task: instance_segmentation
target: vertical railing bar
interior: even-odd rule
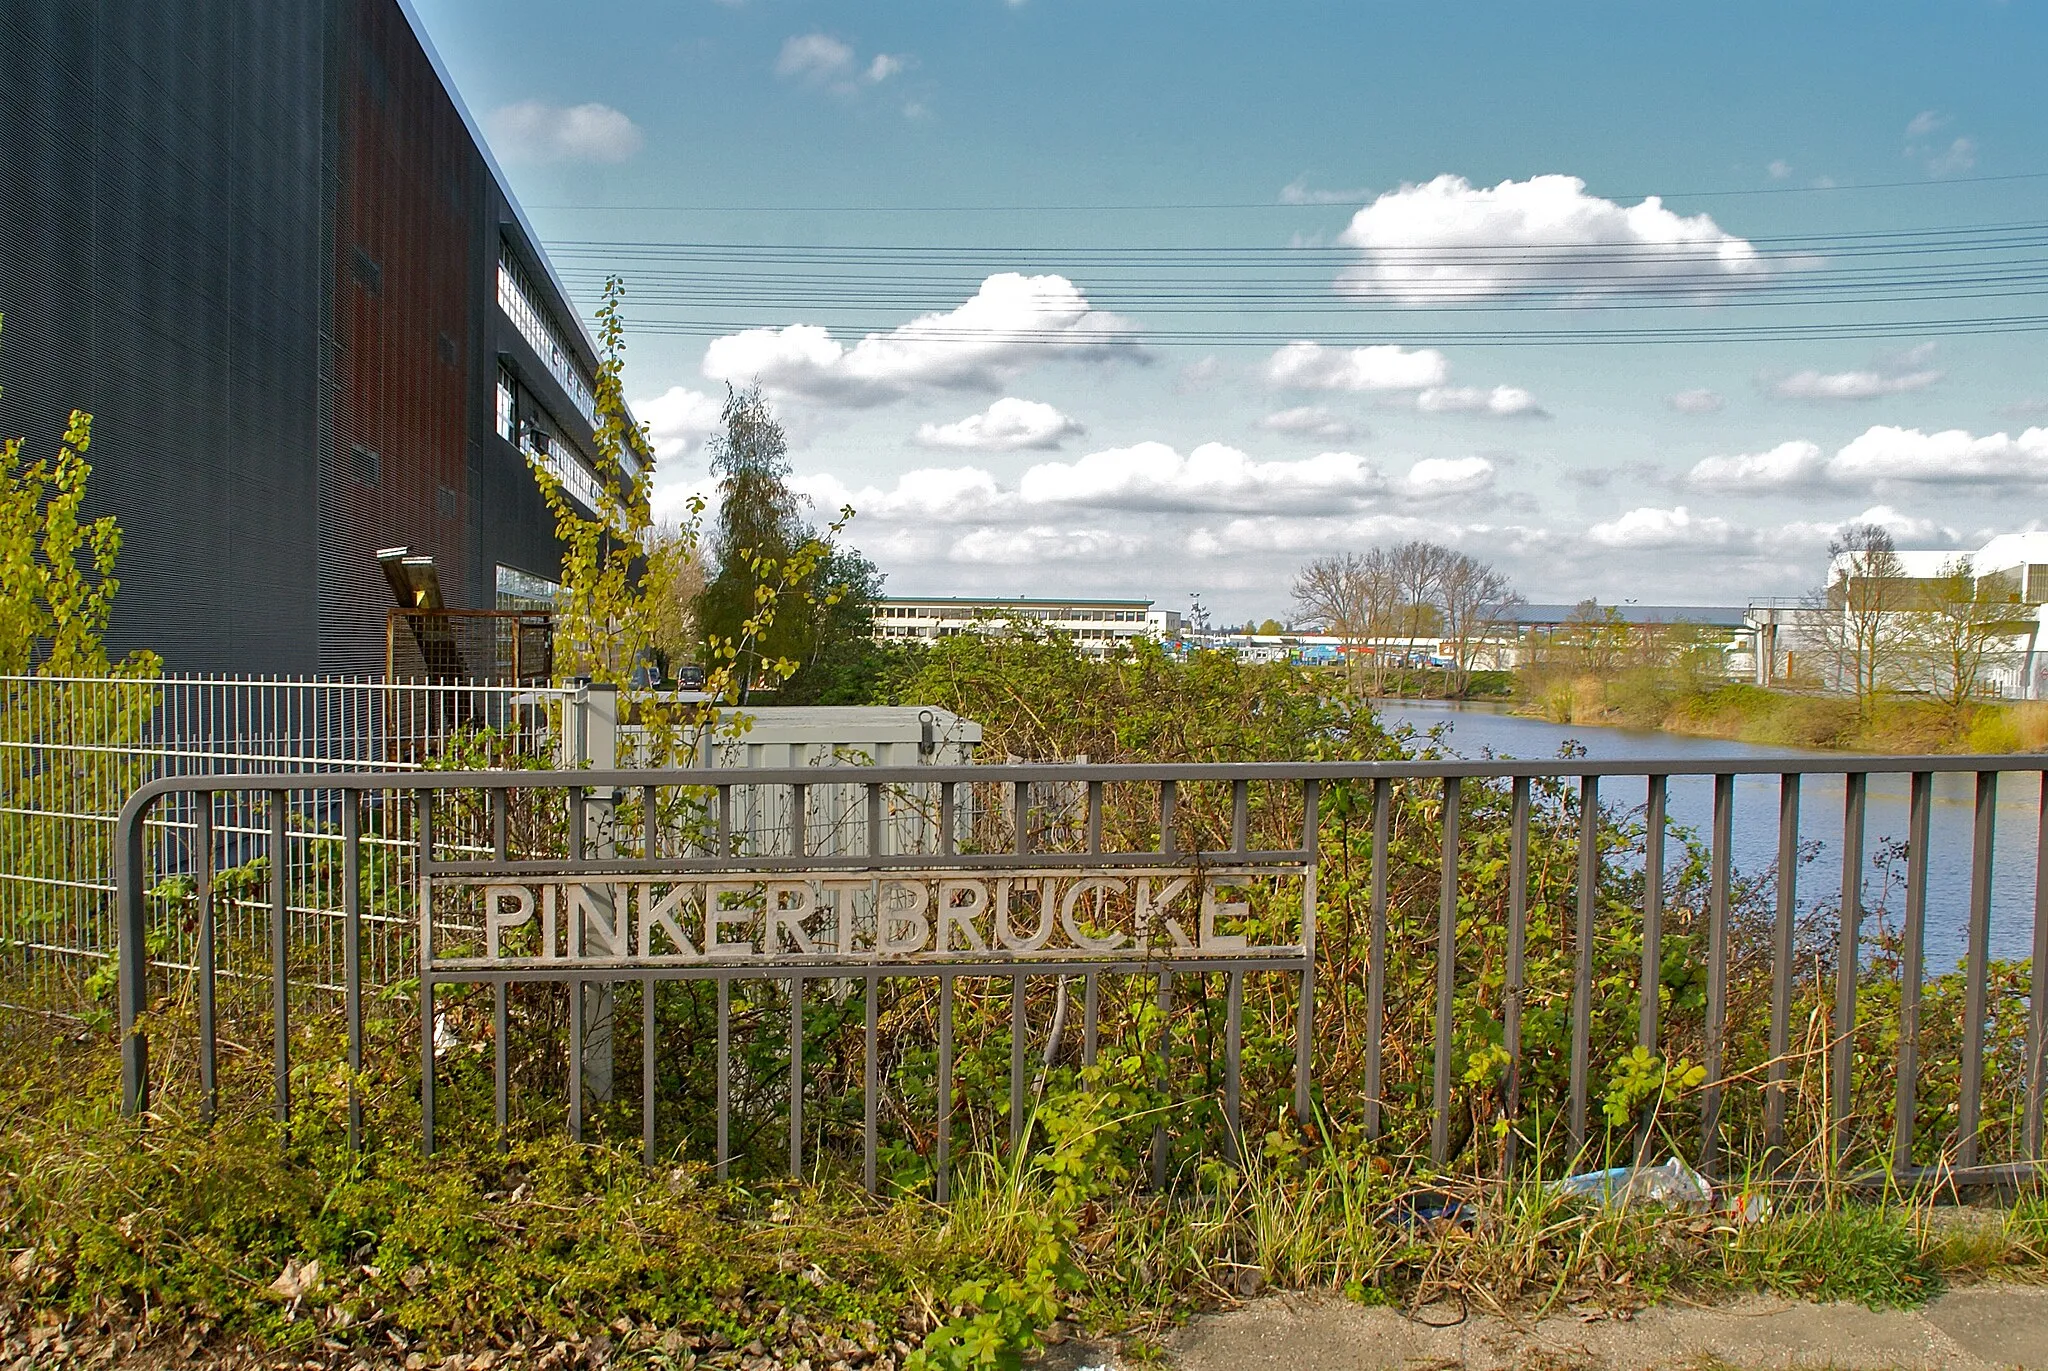
[[[1378,1140],[1383,1129],[1383,1038],[1386,974],[1388,867],[1388,845],[1390,837],[1392,779],[1378,776],[1373,781],[1372,847],[1367,980],[1367,1007],[1364,1076],[1364,1125],[1367,1139]]]
[[[430,1157],[435,1149],[436,1085],[435,1048],[436,1029],[433,932],[433,897],[434,811],[435,791],[421,790],[414,793],[417,830],[416,874],[420,893],[420,986],[419,991],[422,1077],[421,1086],[422,1125],[421,1136],[422,1152]]]
[[[1162,1100],[1171,1103],[1171,1064],[1173,985],[1174,978],[1170,969],[1162,968],[1158,974],[1156,1003],[1159,1014],[1158,1066],[1157,1089]],[[1151,1182],[1154,1193],[1163,1192],[1166,1187],[1169,1157],[1169,1144],[1166,1126],[1166,1116],[1163,1112],[1157,1117],[1150,1144]]]
[[[941,1204],[950,1200],[950,1135],[953,1087],[953,1044],[954,978],[951,972],[941,972],[939,988],[939,1033],[937,1099],[937,1130],[935,1142],[935,1197]]]
[[[1919,771],[1910,780],[1904,924],[1902,932],[1900,1004],[1893,1151],[1895,1168],[1902,1173],[1911,1167],[1915,1140],[1918,1090],[1918,1050],[1924,970],[1924,942],[1930,844],[1933,774]]]
[[[1244,1159],[1241,1108],[1241,1084],[1243,971],[1234,969],[1226,972],[1225,1096],[1229,1157],[1231,1163],[1241,1165]]]
[[[1503,1139],[1503,1169],[1510,1172],[1516,1164],[1521,1125],[1522,1056],[1522,1019],[1526,974],[1527,892],[1528,848],[1532,785],[1529,777],[1515,777],[1511,784],[1511,817],[1509,871],[1509,917],[1503,1021],[1504,1044],[1508,1055],[1505,1103],[1507,1130]]]
[[[210,1123],[216,1115],[218,1104],[216,1007],[216,951],[215,947],[213,793],[204,791],[194,794],[196,855],[195,894],[199,923],[196,961],[198,970],[199,1060],[202,1095],[202,1119]],[[351,1146],[355,1145],[359,1131],[359,1105],[351,1081]],[[360,1070],[359,1055],[352,1058],[352,1069]],[[359,1016],[351,1013],[351,1026],[359,1025]],[[359,1045],[359,1033],[353,1041]]]
[[[1780,775],[1779,828],[1775,905],[1773,922],[1769,1040],[1765,1103],[1765,1146],[1773,1152],[1783,1146],[1791,1007],[1794,975],[1793,940],[1797,900],[1801,775],[1793,771]]]
[[[1598,841],[1599,805],[1597,776],[1581,776],[1575,936],[1575,966],[1571,1012],[1571,1036],[1569,1078],[1569,1132],[1574,1155],[1583,1153],[1587,1142],[1587,1104],[1593,976],[1593,937],[1595,886],[1599,864]]]
[[[1101,837],[1103,802],[1103,782],[1091,779],[1087,784],[1087,851],[1098,854],[1101,850]]]
[[[1302,962],[1296,1018],[1296,1050],[1294,1091],[1294,1117],[1297,1127],[1307,1127],[1311,1118],[1311,1078],[1314,1032],[1319,826],[1319,783],[1312,779],[1302,781],[1303,811],[1302,851],[1303,855],[1303,883],[1301,916]]]
[[[584,981],[570,978],[566,983],[569,1006],[569,1043],[567,1121],[569,1136],[574,1141],[581,1142],[583,1137],[583,1097],[586,1038],[584,1016],[586,998]]]
[[[1091,966],[1084,974],[1083,1047],[1082,1059],[1084,1067],[1091,1067],[1096,1064],[1099,1042],[1099,970]]]
[[[733,787],[729,784],[719,784],[716,788],[716,828],[715,832],[717,847],[716,856],[723,857],[732,855],[732,838],[733,834],[732,813]]]
[[[1957,1165],[1965,1169],[1976,1166],[1979,1158],[1984,1039],[1987,1017],[1988,948],[1995,842],[1997,771],[1977,772],[1973,832],[1971,887],[1966,954],[1965,1003],[1962,1048]]]
[[[869,1193],[877,1192],[878,1131],[878,1043],[879,973],[870,969],[865,978],[863,1092],[863,1185]]]
[[[1833,1012],[1828,1144],[1830,1156],[1839,1155],[1849,1115],[1854,1059],[1854,1029],[1859,975],[1861,892],[1867,777],[1866,773],[1845,774],[1844,829],[1836,977]]]
[[[2048,1029],[2048,771],[2042,771],[2039,783],[2032,953],[2029,989],[2029,1014],[2023,1134],[2027,1160],[2038,1161],[2044,1158],[2044,1105],[2048,1105]]]
[[[804,979],[801,973],[793,973],[790,978],[789,1067],[789,1169],[792,1180],[801,1180],[803,1171],[802,1133],[803,1033],[802,1011]]]
[[[1248,799],[1249,783],[1243,779],[1232,782],[1231,851],[1242,855],[1247,849],[1248,825]]]
[[[653,861],[660,857],[660,824],[657,786],[650,784],[642,787],[643,816],[643,854],[646,860]]]
[[[883,840],[883,798],[881,786],[877,783],[870,783],[865,786],[866,824],[866,849],[868,857],[882,856]]]
[[[956,850],[955,829],[955,782],[947,781],[941,783],[939,804],[940,854],[952,856]]]
[[[1030,787],[1027,781],[1012,782],[1013,834],[1013,851],[1020,855],[1030,852],[1029,812],[1030,802]]]
[[[657,1141],[656,1088],[657,981],[654,976],[642,978],[642,1120],[644,1164],[652,1168],[655,1161]]]
[[[289,972],[288,879],[289,869],[288,828],[288,792],[272,791],[269,796],[270,918],[275,1116],[280,1123],[290,1120],[291,1096],[289,1077]]]
[[[792,835],[791,854],[800,857],[808,855],[808,798],[809,786],[805,783],[791,784]]]
[[[1458,777],[1446,777],[1443,782],[1441,823],[1441,860],[1435,978],[1436,988],[1431,1136],[1431,1160],[1440,1166],[1447,1160],[1454,1002],[1456,937],[1459,896],[1459,856],[1462,783]]]
[[[1706,1017],[1702,1063],[1706,1077],[1701,1104],[1702,1140],[1700,1170],[1710,1173],[1716,1168],[1720,1143],[1720,1114],[1723,1088],[1720,1084],[1724,1060],[1729,953],[1728,940],[1730,916],[1734,776],[1718,774],[1714,779],[1708,915],[1708,976]]]
[[[502,1151],[509,1149],[509,987],[503,979],[492,984],[493,1014],[493,1095],[497,1147]],[[491,790],[492,814],[492,843],[494,859],[502,863],[510,860],[509,810],[510,806],[510,789],[501,787]],[[552,955],[554,949],[543,947],[542,956]]]
[[[1664,876],[1668,777],[1653,774],[1646,781],[1644,890],[1643,899],[1643,939],[1639,986],[1638,1045],[1653,1054],[1657,1051],[1659,1031]]]
[[[1172,854],[1179,851],[1176,832],[1177,802],[1177,784],[1173,779],[1160,781],[1159,798],[1159,814],[1160,834],[1158,851],[1163,854]]]
[[[357,791],[345,789],[340,792],[343,854],[344,970],[346,1031],[349,1072],[348,1111],[348,1138],[351,1151],[361,1148],[363,1116],[360,1083],[363,1067],[361,835],[360,797]]]
[[[1010,1074],[1009,1143],[1013,1154],[1022,1138],[1025,1075],[1026,1001],[1026,975],[1019,971],[1011,974]]]
[[[717,1177],[723,1181],[729,1174],[730,1152],[729,1138],[730,1110],[730,980],[721,975],[716,981],[715,1002],[715,1164]],[[721,786],[721,815],[726,811],[725,797],[731,788]]]

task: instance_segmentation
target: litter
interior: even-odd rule
[[[1659,1167],[1620,1167],[1574,1175],[1554,1184],[1557,1193],[1595,1199],[1607,1204],[1644,1203],[1692,1208],[1712,1206],[1714,1195],[1712,1184],[1674,1155]]]
[[[1411,1191],[1395,1199],[1381,1218],[1381,1224],[1415,1227],[1441,1222],[1464,1226],[1472,1224],[1477,1216],[1472,1208],[1451,1196],[1436,1191],[1423,1189]]]

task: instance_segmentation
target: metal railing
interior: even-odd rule
[[[567,1097],[562,1126],[582,1135],[591,992],[634,990],[641,1010],[640,1124],[649,1158],[664,1137],[733,1160],[735,1049],[785,1034],[776,1122],[786,1123],[791,1170],[826,1152],[854,1156],[875,1185],[883,1104],[945,1194],[958,1093],[955,997],[974,991],[979,1061],[996,1052],[997,989],[1008,988],[1006,1116],[1012,1146],[1028,1113],[1027,1063],[1070,1060],[1069,981],[1083,982],[1082,1061],[1093,1061],[1109,1014],[1167,1100],[1151,1156],[1161,1184],[1212,1119],[1226,1155],[1240,1156],[1246,1117],[1311,1119],[1446,1163],[1485,1152],[1497,1127],[1502,1167],[1644,1147],[1653,1128],[1681,1138],[1709,1175],[1784,1167],[1879,1168],[1893,1178],[2006,1179],[2042,1165],[2048,947],[2048,774],[2040,757],[1803,757],[1775,759],[873,768],[863,772],[865,840],[806,852],[808,770],[753,771],[746,786],[787,789],[790,830],[773,841],[738,842],[731,771],[349,774],[320,777],[338,832],[294,833],[282,822],[305,778],[285,775],[161,779],[140,788],[120,818],[121,1006],[128,1108],[147,1103],[148,941],[167,919],[195,919],[204,944],[214,902],[205,844],[184,905],[162,900],[158,807],[183,795],[258,794],[270,817],[267,891],[269,980],[276,1112],[291,1110],[294,870],[340,872],[350,1065],[362,1069],[363,817],[409,795],[412,894],[422,1141],[472,1117],[442,1037],[490,1045],[491,1129],[516,1129],[512,1008],[544,1030],[518,1068]],[[993,920],[1015,918],[1009,886],[966,947],[892,951],[880,932],[884,883],[954,877],[1039,881],[1039,920],[1075,881],[1129,875],[1138,894],[1116,943],[1002,952]],[[808,882],[817,951],[723,952],[708,922],[701,950],[657,952],[647,909],[659,897],[713,919],[719,880],[755,891]],[[1241,906],[1256,936],[1221,953],[1208,937],[1146,927],[1143,881],[1179,875],[1205,893],[1220,879],[1267,886]],[[2000,785],[2032,818],[2024,897],[2031,967],[1992,959]],[[604,955],[551,961],[553,904],[539,948],[500,962],[496,888],[552,889]],[[833,1081],[862,1102],[859,1124],[841,1119],[806,1078],[808,1017],[844,1000],[804,993],[815,984],[862,987],[862,1020],[831,1041]],[[1801,868],[1812,860],[1811,795],[1838,784],[1839,903],[1801,897]],[[886,994],[888,1023],[932,1036],[931,1118],[916,1118],[904,1048],[877,1048]],[[1968,777],[1967,862],[1947,861],[1934,843],[1937,782]],[[1658,1119],[1615,1084],[1629,1059],[1672,1061],[1681,1052],[1700,1072],[1657,1091]],[[713,1054],[674,1088],[712,1092],[713,1138],[659,1094],[671,1051],[705,1052]],[[1749,817],[1775,828],[1776,862],[1746,873],[1735,866],[1739,788]],[[1951,920],[1962,952],[1958,977],[1930,978],[1925,953],[1936,920]],[[1868,858],[1881,847],[1898,859],[1901,919],[1869,894]],[[1872,782],[1902,784],[1902,833],[1869,833]],[[213,1103],[211,962],[198,959],[201,1068]],[[1702,838],[1673,821],[1673,796],[1704,801]],[[828,913],[814,890],[836,881],[872,892]],[[571,887],[617,901],[596,925]],[[1955,1007],[1953,1024],[1926,1017],[1930,986]],[[669,1016],[704,1012],[679,1038]],[[1261,1043],[1261,1067],[1246,1064],[1246,1034]],[[884,816],[920,814],[898,837]],[[639,932],[621,931],[638,889]],[[456,1095],[437,1112],[437,1075]]]

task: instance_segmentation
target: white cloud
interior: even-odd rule
[[[871,84],[878,84],[902,72],[906,65],[906,59],[902,56],[883,53],[877,53],[870,62],[865,72],[865,79]]]
[[[1413,463],[1403,483],[1405,493],[1416,499],[1435,499],[1458,495],[1476,494],[1491,488],[1495,477],[1495,464],[1483,457],[1469,456],[1460,458],[1426,458]]]
[[[1775,180],[1785,180],[1792,174],[1793,167],[1788,162],[1782,159],[1776,159],[1768,164],[1767,171],[1770,177]]]
[[[1582,179],[1551,174],[1476,188],[1460,176],[1445,175],[1386,193],[1357,212],[1337,241],[1360,251],[1360,261],[1340,275],[1338,288],[1350,294],[1410,303],[1494,297],[1552,289],[1581,297],[1646,289],[1700,295],[1755,282],[1767,271],[1751,243],[1724,231],[1707,215],[1684,217],[1665,208],[1656,196],[1630,207],[1587,194]]]
[[[1131,321],[1091,306],[1082,290],[1062,276],[1003,273],[988,277],[974,296],[952,311],[925,315],[886,333],[870,333],[849,348],[821,326],[805,324],[752,329],[714,339],[706,349],[702,372],[709,378],[744,385],[757,380],[772,393],[859,408],[884,403],[921,388],[994,389],[1029,364],[1057,356],[1142,357]]]
[[[622,163],[642,148],[644,137],[626,114],[597,102],[563,107],[535,99],[500,107],[485,120],[492,147],[509,161]]]
[[[2003,432],[1979,437],[1959,429],[1926,433],[1921,430],[1875,425],[1840,449],[1828,465],[1829,475],[1843,482],[1896,482],[1960,485],[2038,485],[2048,478],[2048,427],[2030,428],[2013,437]]]
[[[1049,404],[1008,397],[993,402],[986,410],[949,424],[924,423],[917,431],[916,441],[925,446],[967,450],[996,451],[1055,448],[1066,438],[1083,432],[1082,425]]]
[[[1824,475],[1826,465],[1820,447],[1812,442],[1794,440],[1759,453],[1708,457],[1694,464],[1686,478],[1687,485],[1712,493],[1749,494],[1811,485]]]
[[[633,401],[631,406],[635,416],[647,425],[656,458],[663,461],[679,457],[698,446],[719,427],[723,409],[722,402],[708,394],[677,385],[658,396]]]
[[[1701,414],[1717,412],[1725,406],[1725,400],[1720,394],[1708,388],[1694,388],[1675,393],[1666,400],[1669,406],[1680,413]]]
[[[1442,385],[1449,376],[1448,362],[1442,353],[1433,349],[1412,350],[1393,345],[1374,345],[1345,349],[1330,348],[1312,341],[1298,341],[1281,347],[1267,361],[1266,380],[1275,387],[1363,392],[1413,390]]]
[[[1426,413],[1459,413],[1480,414],[1498,417],[1548,417],[1530,392],[1518,387],[1501,385],[1492,387],[1433,387],[1420,391],[1415,398],[1416,409]]]
[[[1947,176],[1958,175],[1973,169],[1976,164],[1977,145],[1974,139],[1964,136],[1955,139],[1945,148],[1929,157],[1926,164],[1929,172],[1936,176]]]
[[[781,76],[821,82],[843,74],[853,67],[855,53],[849,45],[821,31],[789,37],[782,46],[775,65],[775,72]]]
[[[1293,205],[1358,204],[1367,199],[1371,193],[1369,189],[1323,189],[1313,188],[1308,185],[1307,177],[1303,176],[1283,187],[1279,195],[1280,204]]]
[[[1950,123],[1950,117],[1930,108],[1919,113],[1907,124],[1905,132],[1908,139],[1922,139]]]
[[[976,529],[956,539],[947,555],[948,561],[1032,567],[1052,562],[1104,562],[1126,560],[1144,552],[1148,540],[1131,534],[1103,529],[1076,529],[1034,525],[1019,529]]]
[[[1004,515],[1014,507],[1014,495],[1001,489],[988,470],[972,467],[924,468],[902,473],[891,488],[868,486],[853,490],[828,473],[790,478],[791,489],[811,499],[820,508],[836,509],[852,504],[862,520],[961,523]]]
[[[1301,406],[1269,414],[1260,420],[1260,427],[1274,432],[1329,441],[1341,441],[1357,436],[1357,430],[1349,420],[1323,406]]]
[[[1637,507],[1612,520],[1595,524],[1586,533],[1590,541],[1605,548],[1644,550],[1724,547],[1747,540],[1747,534],[1720,518],[1695,516],[1683,505],[1671,508]]]
[[[1867,400],[1924,389],[1940,381],[1945,373],[1937,369],[1910,370],[1875,368],[1826,373],[1811,369],[1791,374],[1768,383],[1769,393],[1780,398],[1820,401]],[[1925,356],[1917,349],[1914,355]]]
[[[1166,443],[1147,442],[1089,454],[1071,463],[1045,463],[1026,470],[1018,486],[1022,500],[1031,505],[1067,504],[1126,510],[1165,511],[1321,511],[1354,506],[1387,488],[1386,478],[1372,463],[1351,453],[1335,452],[1297,461],[1256,461],[1240,450],[1216,442],[1200,445],[1184,456]]]

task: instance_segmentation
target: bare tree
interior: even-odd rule
[[[2001,637],[2013,631],[2014,611],[1991,587],[1979,583],[1970,558],[1962,555],[1945,564],[1935,579],[1917,585],[1912,620],[1915,655],[1919,660],[1919,673],[1927,688],[1960,714],[1969,699],[1980,692],[1983,674]]]
[[[1467,691],[1478,651],[1505,621],[1509,610],[1522,601],[1505,574],[1465,553],[1453,553],[1442,565],[1437,578],[1438,605],[1441,612],[1443,644],[1451,664],[1450,693],[1461,696]]]
[[[1859,523],[1846,526],[1829,545],[1830,566],[1823,600],[1831,613],[1841,670],[1849,676],[1860,709],[1867,714],[1880,691],[1896,682],[1906,640],[1899,614],[1910,607],[1912,592],[1890,532],[1879,524]]]
[[[1293,585],[1294,603],[1303,617],[1317,621],[1326,631],[1341,638],[1346,649],[1348,678],[1355,682],[1358,657],[1370,654],[1374,693],[1383,686],[1386,670],[1384,644],[1393,631],[1400,596],[1384,550],[1374,547],[1363,554],[1347,553],[1321,558],[1305,565]]]
[[[1457,555],[1444,545],[1412,539],[1387,551],[1388,572],[1399,598],[1400,631],[1409,640],[1430,635],[1439,627],[1442,580],[1448,566]]]

